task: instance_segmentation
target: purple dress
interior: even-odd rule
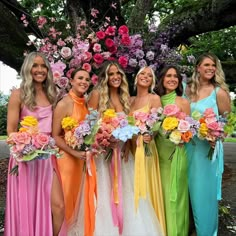
[[[56,163],[54,156],[45,160],[36,160],[28,162],[23,162],[19,163],[18,176],[8,174],[6,207],[4,236],[53,236],[51,204],[51,192],[53,176],[53,172],[57,169],[54,163]],[[22,109],[20,117],[21,121],[26,116],[31,115],[38,119],[40,132],[51,133],[52,115],[52,105],[45,107],[39,107],[38,105],[34,111],[29,110],[24,106]],[[9,165],[9,172],[16,163],[14,159],[10,156]],[[60,235],[65,235],[61,231]]]

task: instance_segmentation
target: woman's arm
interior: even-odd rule
[[[220,88],[220,89],[217,94],[217,103],[220,116],[221,115],[222,115],[226,112],[230,112],[231,110],[231,102],[229,94],[224,90]]]
[[[7,133],[8,135],[13,132],[17,132],[18,128],[18,125],[20,117],[21,104],[20,93],[20,89],[16,89],[12,91],[8,104],[7,117]]]
[[[53,120],[52,131],[52,135],[56,142],[56,145],[65,152],[77,158],[84,159],[86,156],[86,152],[84,151],[77,151],[68,146],[65,141],[63,137],[63,131],[62,127],[61,122],[64,117],[68,116],[68,103],[63,100],[61,100],[57,105],[53,113]]]
[[[99,91],[97,90],[93,90],[90,95],[88,102],[88,108],[93,108],[91,109],[97,110],[99,105],[99,97],[100,99]]]

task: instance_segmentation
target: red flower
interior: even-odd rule
[[[103,31],[100,31],[96,32],[96,34],[97,38],[101,40],[102,39],[104,39],[106,35],[105,34]]]
[[[114,41],[112,39],[108,38],[105,40],[105,44],[107,48],[110,48],[114,46]]]
[[[119,27],[118,31],[120,35],[127,34],[129,33],[129,30],[127,26],[125,25],[123,25]]]
[[[118,60],[119,64],[124,68],[126,68],[128,64],[128,60],[125,56],[121,56]]]
[[[96,64],[97,63],[99,65],[103,63],[104,59],[101,54],[97,53],[95,54],[94,54],[93,58]]]
[[[128,46],[132,43],[131,42],[130,38],[128,34],[123,34],[121,39],[121,43],[124,45]]]
[[[115,36],[116,27],[114,26],[108,26],[108,27],[105,32],[105,34],[111,36]]]

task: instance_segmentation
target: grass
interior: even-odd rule
[[[229,137],[225,138],[224,142],[231,142],[235,143],[236,142],[236,138],[232,137]]]
[[[0,140],[6,140],[7,136],[0,136]]]

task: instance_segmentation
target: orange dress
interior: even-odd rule
[[[64,152],[61,158],[57,159],[58,164],[58,168],[61,175],[63,191],[65,204],[65,209],[66,221],[68,226],[72,220],[73,214],[76,207],[76,204],[81,186],[83,173],[84,160],[78,159]],[[71,117],[75,118],[79,122],[85,119],[86,114],[88,114],[88,110],[85,103],[85,98],[78,98],[70,89],[69,95],[74,101],[73,111]]]

